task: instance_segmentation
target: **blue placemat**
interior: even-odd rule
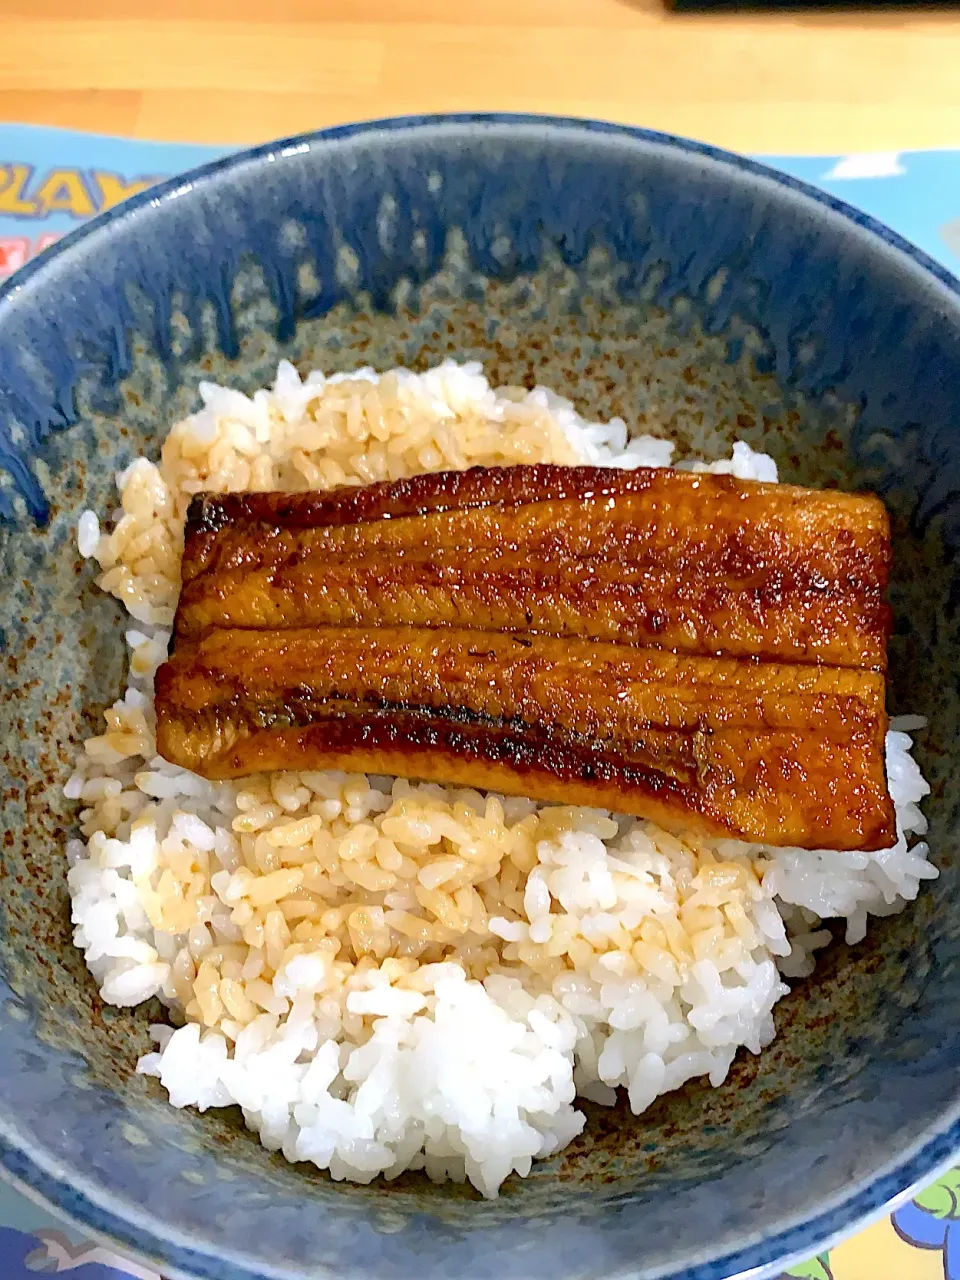
[[[11,274],[41,250],[86,219],[159,180],[232,150],[226,147],[144,142],[27,126],[0,124],[0,279]],[[960,274],[960,151],[881,153],[826,157],[758,157],[878,217],[955,273]],[[956,1267],[950,1260],[950,1232],[960,1233],[960,1172],[952,1171],[907,1206],[832,1252],[791,1269],[790,1275],[815,1280],[894,1280],[933,1280],[935,1275],[960,1280],[960,1248],[954,1249]],[[97,1246],[0,1183],[0,1280],[31,1280],[39,1274],[70,1272],[79,1280],[160,1280],[156,1273]]]

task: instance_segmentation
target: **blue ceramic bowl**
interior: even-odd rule
[[[0,291],[0,533],[5,597],[0,742],[3,758],[0,1032],[0,1164],[9,1177],[85,1226],[173,1273],[233,1280],[319,1276],[357,1280],[583,1280],[669,1276],[713,1280],[810,1252],[934,1171],[960,1147],[960,896],[958,892],[960,505],[960,300],[953,279],[882,227],[800,184],[741,159],[663,136],[599,124],[517,117],[412,119],[342,128],[241,154],[143,194],[68,237]],[[197,403],[197,382],[212,375],[250,389],[268,380],[280,356],[321,369],[430,364],[450,353],[483,359],[493,379],[550,383],[593,412],[668,431],[696,450],[719,453],[736,434],[772,452],[787,479],[876,489],[889,503],[896,533],[892,705],[931,717],[919,754],[934,789],[928,807],[941,878],[903,915],[877,923],[861,947],[837,946],[779,1008],[779,1037],[762,1057],[739,1062],[722,1090],[689,1087],[641,1117],[593,1111],[584,1138],[491,1202],[410,1176],[389,1187],[339,1185],[267,1155],[231,1114],[201,1116],[168,1108],[154,1082],[132,1074],[150,1014],[104,1008],[70,941],[62,845],[74,817],[56,790],[69,772],[70,744],[121,686],[122,629],[117,605],[95,592],[73,549],[76,515],[88,505],[104,510],[115,470]]]

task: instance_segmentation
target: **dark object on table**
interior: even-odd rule
[[[664,0],[665,7],[678,12],[735,12],[748,10],[758,12],[797,11],[823,11],[868,13],[879,10],[925,9],[958,12],[957,0],[952,0],[948,3],[937,3],[933,0],[763,0]]]

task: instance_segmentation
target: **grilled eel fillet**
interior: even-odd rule
[[[324,493],[200,496],[189,510],[173,655],[157,676],[158,748],[166,758],[213,779],[284,768],[335,768],[404,774],[568,802],[598,805],[747,840],[812,848],[879,849],[895,841],[894,811],[886,789],[883,748],[889,534],[885,509],[873,498],[668,471],[520,466],[441,474]]]
[[[879,498],[648,468],[633,471],[548,465],[468,470],[311,494],[247,493],[197,497],[191,506],[186,529],[182,592],[176,622],[178,637],[196,637],[212,626],[272,627],[372,625],[457,626],[488,631],[526,631],[650,646],[682,652],[884,670],[889,616],[884,594],[889,570],[889,524]]]
[[[784,845],[854,849],[884,848],[895,840],[893,808],[887,794],[884,763],[884,678],[875,672],[684,656],[605,643],[543,636],[387,626],[274,630],[219,629],[179,646],[157,675],[158,747],[162,755],[209,778],[225,779],[263,770],[331,768],[399,774],[641,814],[668,825],[691,820],[711,834]]]

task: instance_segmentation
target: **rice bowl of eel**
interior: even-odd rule
[[[759,1189],[765,1167],[801,1168],[822,1149],[832,1110],[904,1106],[897,1072],[924,1076],[906,1111],[936,1104],[949,1075],[946,1041],[924,1050],[918,1019],[952,933],[936,922],[953,873],[952,835],[939,816],[949,787],[949,697],[945,708],[921,676],[950,662],[950,569],[931,569],[950,540],[949,502],[909,520],[872,424],[873,400],[845,386],[799,392],[770,369],[751,334],[712,338],[711,322],[611,284],[595,251],[569,265],[491,275],[482,304],[454,230],[417,307],[396,301],[392,320],[365,301],[333,304],[289,349],[259,336],[264,322],[260,277],[236,286],[240,361],[201,359],[174,337],[182,372],[157,378],[148,340],[135,335],[121,409],[81,379],[78,404],[99,438],[127,423],[111,453],[112,466],[77,471],[50,527],[77,564],[81,593],[64,578],[48,623],[89,638],[42,650],[89,673],[60,687],[74,727],[57,739],[59,835],[50,846],[59,903],[69,917],[59,964],[94,1017],[71,1014],[44,1045],[81,1044],[95,1067],[79,1130],[95,1126],[101,1096],[123,1097],[121,1169],[142,1150],[163,1168],[192,1168],[193,1202],[176,1181],[158,1186],[170,1240],[99,1194],[63,1202],[53,1166],[40,1187],[77,1218],[182,1275],[312,1275],[303,1237],[277,1234],[297,1205],[315,1204],[339,1273],[408,1272],[409,1258],[450,1259],[448,1227],[466,1230],[479,1276],[525,1225],[546,1221],[577,1273],[721,1275],[719,1257],[772,1265],[829,1235],[817,1191],[801,1178],[784,1228]],[[872,1176],[884,1124],[835,1166],[863,1208],[904,1185]],[[654,1188],[701,1200],[699,1226],[671,1240],[642,1206]],[[640,1177],[598,1253],[602,1185]],[[880,252],[872,232],[836,231],[850,260]],[[21,658],[24,707],[52,684],[31,678],[36,638]],[[238,1182],[228,1230],[204,1210]],[[519,148],[553,145],[551,126],[521,128]],[[736,1230],[750,1231],[759,1202],[762,1241],[737,1254]],[[443,161],[427,189],[444,201],[456,188]],[[580,302],[567,309],[563,271],[581,273]],[[661,153],[638,160],[653,200]],[[527,309],[525,336],[505,341],[513,308]],[[691,312],[726,296],[722,271]],[[337,1241],[356,1227],[361,1253],[348,1262]],[[150,1164],[117,1193],[133,1207]],[[111,1063],[110,1030],[136,1027]],[[34,571],[14,570],[15,592],[32,592]],[[627,1261],[643,1221],[648,1255]],[[743,179],[748,204],[769,180]],[[714,1217],[722,1186],[730,1231]]]
[[[281,365],[274,386],[251,397],[205,384],[203,411],[171,429],[157,465],[140,458],[118,477],[120,511],[112,529],[85,511],[78,538],[130,615],[131,681],[67,783],[88,839],[71,847],[74,934],[108,1002],[128,1006],[158,995],[174,1015],[137,1069],[157,1077],[176,1106],[237,1105],[267,1147],[359,1182],[423,1167],[435,1181],[467,1179],[486,1196],[582,1131],[575,1095],[610,1105],[623,1087],[634,1115],[697,1075],[720,1086],[738,1049],[759,1052],[774,1036],[772,1009],[829,938],[822,919],[843,916],[848,941],[861,941],[870,915],[901,911],[935,873],[919,803],[929,789],[910,754],[910,735],[881,723],[886,617],[869,590],[885,585],[886,519],[876,500],[774,486],[775,463],[743,444],[714,465],[670,470],[668,440],[626,436],[623,423],[589,423],[549,390],[491,389],[480,367],[447,363],[420,375],[401,370],[333,379]],[[732,559],[757,594],[799,558],[820,584],[832,570],[837,587],[808,601],[774,593],[762,617],[729,582]],[[492,465],[532,454],[541,464]]]

